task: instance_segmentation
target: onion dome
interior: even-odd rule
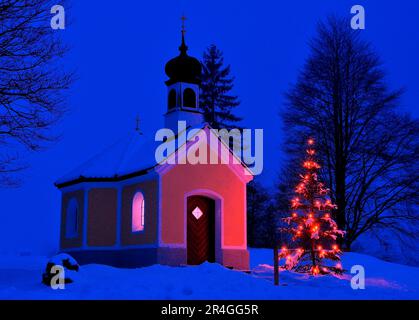
[[[182,30],[182,42],[179,48],[180,54],[176,57],[172,59],[167,63],[165,67],[165,71],[169,79],[166,83],[168,85],[178,82],[183,82],[196,84],[200,84],[201,72],[202,67],[200,61],[194,57],[188,56],[187,52],[188,48],[185,43],[184,30]]]

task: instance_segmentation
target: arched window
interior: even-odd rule
[[[135,193],[135,194],[133,198],[132,205],[132,232],[136,232],[145,230],[144,229],[144,197],[142,193],[140,192]]]
[[[176,102],[177,98],[175,89],[171,89],[168,96],[168,108],[171,109],[175,108],[177,103]]]
[[[69,202],[67,206],[66,217],[66,237],[69,238],[73,238],[77,236],[78,234],[78,217],[79,211],[78,204],[77,200],[73,198]]]
[[[183,103],[184,107],[192,108],[196,108],[196,96],[194,90],[193,90],[190,88],[186,88],[183,93]]]

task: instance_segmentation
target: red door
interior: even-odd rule
[[[197,265],[206,261],[213,262],[215,261],[215,201],[209,198],[201,196],[190,196],[187,201],[187,263],[193,265]]]

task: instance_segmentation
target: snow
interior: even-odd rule
[[[365,268],[366,278],[366,290],[353,290],[350,285],[351,274],[347,272],[339,277],[329,275],[314,277],[287,271],[280,271],[280,286],[276,287],[273,284],[272,250],[264,249],[251,249],[251,266],[252,272],[248,274],[241,272],[227,269],[217,264],[206,263],[199,266],[173,267],[158,265],[135,269],[119,269],[102,265],[86,265],[81,267],[75,283],[67,284],[65,290],[54,290],[41,284],[41,275],[48,260],[48,257],[20,256],[0,256],[0,299],[419,299],[419,268],[389,263],[363,254],[347,253],[343,255],[343,265],[346,270],[355,265],[361,265]]]
[[[78,265],[77,261],[71,256],[67,254],[63,253],[60,253],[50,258],[48,262],[55,264],[63,264],[61,263],[65,260],[68,260],[69,264],[73,266]]]
[[[110,146],[56,181],[57,185],[77,179],[81,177],[88,178],[110,178],[124,175],[150,168],[156,165],[155,158],[155,149],[159,143],[154,141],[154,136],[150,137],[138,134],[138,132],[134,132],[120,139]]]

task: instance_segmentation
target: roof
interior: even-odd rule
[[[142,135],[137,132],[133,133],[123,137],[107,148],[65,175],[56,181],[55,186],[60,187],[85,181],[97,181],[123,179],[130,175],[136,174],[140,175],[145,173],[150,169],[157,165],[154,157],[155,149],[160,142],[154,141],[154,135],[152,138]]]
[[[161,143],[161,141],[155,141],[154,136],[141,135],[137,132],[133,132],[117,141],[113,144],[88,160],[56,181],[55,185],[59,188],[83,182],[104,181],[118,181],[146,174],[159,165],[155,159],[155,153],[156,149]],[[175,137],[176,140],[180,139],[185,142],[186,138],[185,136],[190,129],[202,129],[210,125],[206,124],[195,127],[189,127]]]

